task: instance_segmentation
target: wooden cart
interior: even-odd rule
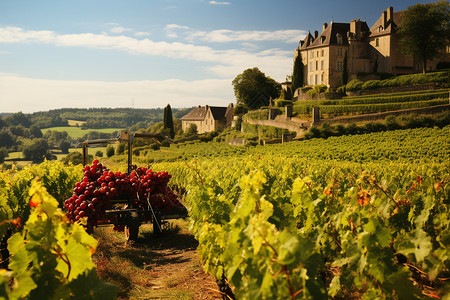
[[[139,231],[139,227],[144,223],[152,222],[154,233],[161,233],[164,225],[168,223],[168,220],[174,219],[185,218],[188,216],[187,208],[183,207],[168,209],[153,209],[148,200],[149,210],[134,208],[134,201],[126,198],[121,200],[115,200],[111,201],[111,209],[105,211],[104,218],[100,220],[99,225],[110,224],[124,226],[125,236],[128,241],[136,241]],[[121,130],[117,138],[109,139],[88,140],[79,144],[78,148],[82,147],[83,161],[83,165],[87,165],[88,155],[88,148],[95,147],[103,147],[109,144],[123,142],[128,144],[128,166],[127,171],[129,175],[134,169],[132,161],[132,151],[133,139],[138,138],[155,139],[160,142],[165,140],[173,142],[160,134],[144,133],[135,133],[131,135],[125,130]]]

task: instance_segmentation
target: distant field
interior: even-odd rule
[[[81,126],[86,123],[86,121],[70,120],[68,120],[68,125],[71,126]]]
[[[71,138],[78,138],[83,136],[89,132],[92,131],[96,131],[104,133],[112,133],[119,130],[121,130],[124,128],[111,128],[95,129],[91,129],[83,130],[79,127],[76,127],[67,126],[63,127],[54,127],[46,128],[41,130],[44,135],[48,130],[57,131],[61,131],[59,132],[65,131],[68,133]]]

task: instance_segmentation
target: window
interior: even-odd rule
[[[319,51],[316,52],[316,57],[319,57]]]
[[[315,81],[317,85],[318,83],[318,75],[315,75]]]
[[[379,40],[377,37],[375,41],[376,43],[376,45],[374,46],[379,47]]]
[[[312,50],[310,53],[310,58],[313,58],[314,54]]]
[[[318,63],[320,62],[316,61],[316,70],[318,70]]]
[[[378,32],[382,32],[383,31],[383,27],[380,25],[378,29]]]
[[[342,48],[338,48],[338,56],[342,56]]]
[[[337,62],[337,69],[338,71],[342,71],[343,67],[343,65],[342,61],[338,61],[340,62]]]
[[[337,44],[342,44],[342,37],[339,33],[336,35],[337,39]]]
[[[324,81],[324,76],[325,75],[321,74],[321,83],[325,82]]]
[[[325,69],[324,68],[324,61],[321,61],[321,70]]]
[[[324,57],[324,50],[321,50],[321,56]]]
[[[310,62],[310,71],[313,71],[313,62]]]
[[[311,74],[310,76],[310,85],[314,85],[313,81],[313,77]]]

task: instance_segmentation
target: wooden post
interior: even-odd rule
[[[320,116],[319,107],[313,107],[312,110],[312,123],[314,124],[320,122]]]

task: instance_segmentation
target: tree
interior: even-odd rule
[[[242,104],[246,106],[250,109],[256,109],[260,107],[251,107],[250,102],[256,95],[262,91],[266,92],[268,96],[274,99],[278,98],[281,89],[281,85],[272,78],[268,77],[256,67],[247,69],[241,74],[237,75],[235,79],[231,82],[234,88],[235,96],[237,100],[237,105]]]
[[[303,75],[304,71],[303,70],[304,66],[302,62],[302,59],[300,51],[298,51],[294,62],[292,80],[292,85],[293,85],[292,89],[293,93],[299,88],[303,86]]]
[[[46,139],[42,138],[38,138],[40,139],[35,139],[31,141],[28,145],[24,146],[22,152],[26,160],[30,160],[34,163],[38,163],[42,162],[46,158],[49,148],[49,146]]]
[[[30,134],[35,138],[42,138],[43,136],[41,129],[37,126],[36,125],[32,125],[30,128]]]
[[[168,130],[170,139],[173,139],[175,135],[174,128],[174,126],[172,112],[170,104],[169,104],[165,107],[164,112],[164,128]]]
[[[419,3],[409,7],[402,15],[402,18],[398,32],[401,36],[401,45],[404,53],[412,56],[422,63],[423,69],[423,73],[426,73],[427,62],[440,54],[444,49],[450,38],[450,30],[449,26],[450,12],[450,4],[446,1],[440,1],[432,3],[422,4]]]
[[[15,145],[16,143],[14,138],[9,132],[5,130],[1,130],[0,133],[0,144],[2,147],[6,147],[9,148]]]
[[[67,154],[69,151],[70,146],[71,146],[70,142],[66,140],[63,140],[59,143],[59,147],[61,151],[63,154]]]
[[[3,120],[10,126],[14,126],[21,125],[25,127],[25,128],[29,128],[31,125],[32,124],[30,120],[26,115],[21,112],[20,112],[4,117]]]
[[[342,85],[346,85],[348,82],[348,65],[347,67],[348,61],[347,52],[346,50],[344,55],[343,62],[342,79]]]

